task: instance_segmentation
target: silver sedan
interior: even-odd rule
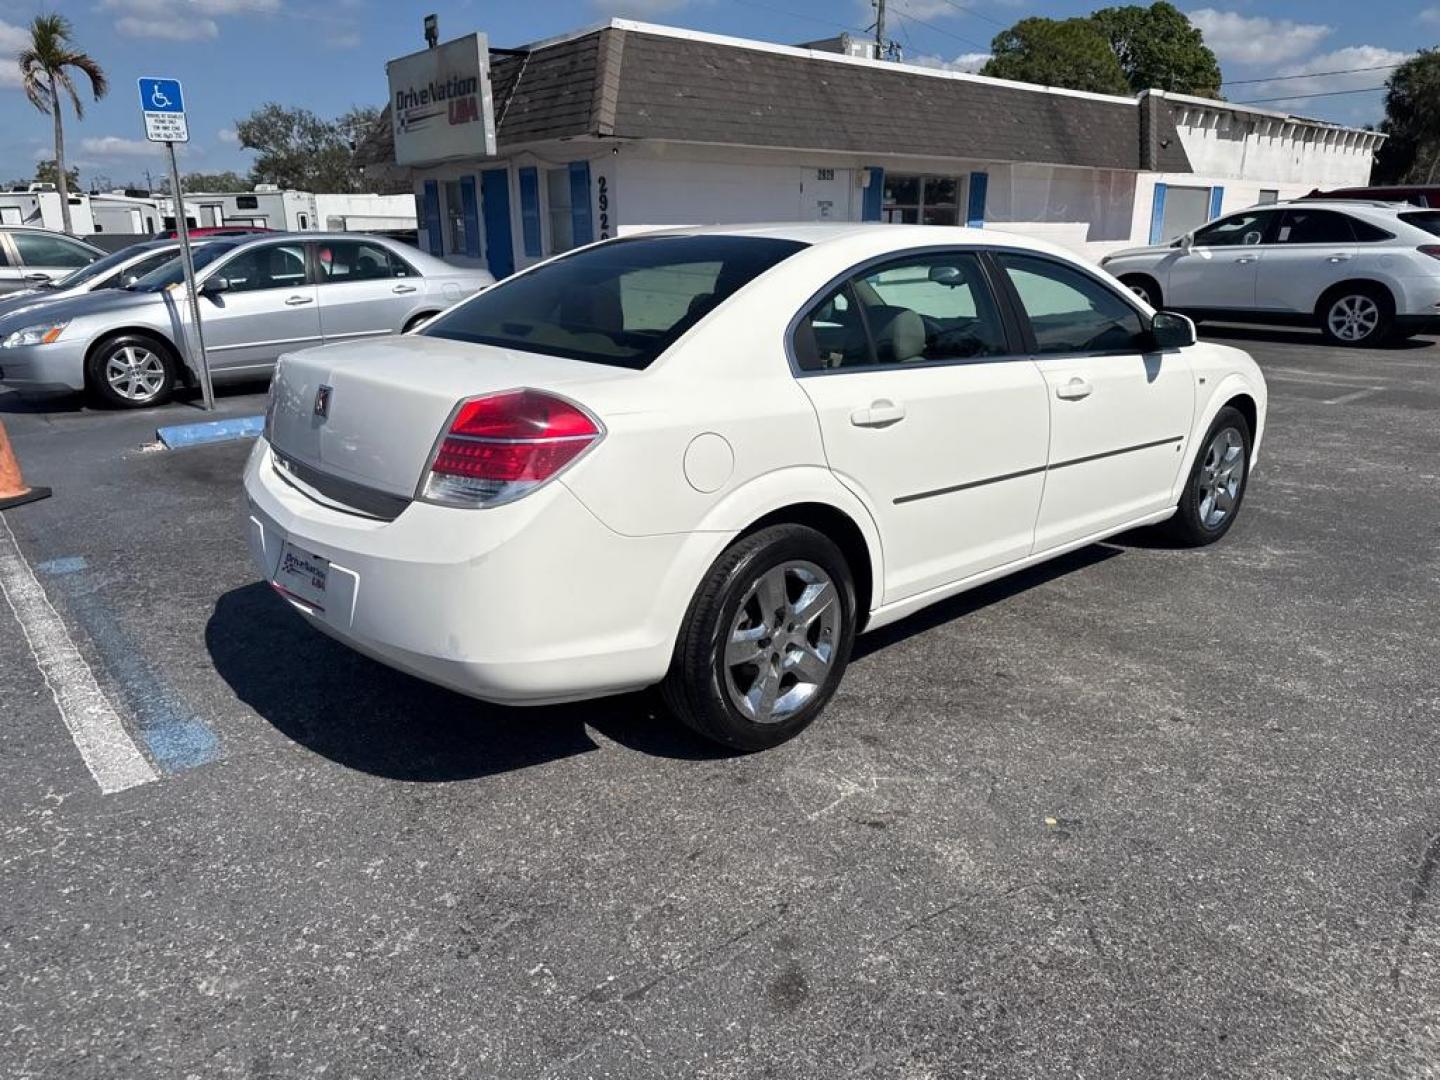
[[[37,282],[31,287],[0,296],[0,317],[55,301],[83,295],[94,291],[127,287],[177,257],[179,253],[179,242],[174,240],[157,240],[134,244],[90,263],[54,280]]]
[[[285,234],[210,241],[194,252],[203,332],[210,368],[217,382],[268,374],[280,354],[318,344],[377,337],[406,331],[495,281],[485,270],[458,268],[393,240],[352,234]],[[128,287],[60,300],[0,317],[0,383],[21,390],[91,390],[111,405],[134,408],[162,403],[178,384],[194,384],[198,378],[182,264],[174,260]]]

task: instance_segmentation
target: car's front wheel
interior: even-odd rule
[[[662,692],[668,707],[683,722],[704,737],[744,751],[767,749],[790,739],[814,721],[834,693],[847,664],[856,626],[856,598],[852,572],[839,548],[825,536],[803,525],[783,524],[766,528],[740,540],[723,554],[703,580],[689,608]]]
[[[1232,526],[1241,506],[1247,483],[1252,441],[1249,425],[1240,410],[1228,405],[1220,410],[1208,431],[1188,478],[1174,517],[1167,523],[1172,538],[1187,546],[1203,546],[1219,540]]]
[[[123,408],[139,408],[161,404],[169,399],[176,383],[176,367],[174,357],[168,347],[145,335],[124,334],[102,342],[91,355],[89,361],[89,382],[96,394],[106,403]]]

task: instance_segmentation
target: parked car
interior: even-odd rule
[[[447,307],[494,282],[486,270],[461,269],[395,242],[337,234],[273,235],[261,238],[215,239],[194,252],[206,351],[216,381],[267,374],[281,351],[322,343],[388,335],[410,329]],[[21,389],[91,390],[113,406],[140,407],[165,402],[178,382],[194,383],[197,369],[184,346],[190,316],[181,260],[174,260],[126,288],[55,301],[35,311],[0,316],[0,383]]]
[[[929,226],[815,225],[693,228],[608,241],[538,264],[440,316],[414,336],[287,353],[276,368],[265,430],[246,466],[250,543],[259,572],[318,628],[381,662],[487,701],[524,704],[582,699],[660,684],[675,715],[705,736],[748,751],[778,744],[813,722],[840,683],[856,633],[880,628],[947,596],[1121,531],[1167,520],[1180,543],[1207,545],[1233,526],[1262,437],[1267,397],[1260,369],[1239,349],[1198,342],[1186,317],[1155,312],[1113,280],[1055,246],[994,232]]]
[[[205,238],[247,236],[274,232],[274,230],[261,226],[237,225],[223,225],[221,226],[193,227],[188,229],[188,235],[192,238]],[[161,239],[173,239],[178,238],[178,230],[173,228],[157,234]]]
[[[104,256],[105,251],[65,234],[30,226],[7,225],[0,228],[0,296],[57,279]]]
[[[1330,341],[1345,346],[1368,346],[1387,339],[1440,330],[1440,212],[1395,204],[1351,201],[1299,200],[1258,206],[1225,216],[1164,245],[1126,250],[1106,256],[1100,264],[1154,307],[1162,305],[1197,317],[1318,326]]]
[[[132,245],[88,264],[56,280],[38,283],[32,287],[0,296],[0,317],[24,309],[31,309],[38,305],[91,292],[128,286],[179,256],[179,244],[175,241],[152,241]]]
[[[1342,200],[1362,200],[1406,203],[1425,208],[1440,208],[1440,185],[1416,185],[1412,186],[1373,186],[1336,189],[1328,192],[1312,191],[1305,199]]]

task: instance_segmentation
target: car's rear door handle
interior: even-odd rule
[[[412,293],[417,291],[417,287],[408,285],[397,285],[391,290],[395,293],[399,294]]]
[[[856,409],[849,415],[852,425],[860,427],[885,427],[898,422],[906,416],[904,406],[886,399],[876,399],[869,407]]]
[[[286,299],[285,304],[288,306],[298,306],[308,304],[313,302],[313,297],[297,296],[293,296]]]
[[[1056,392],[1057,397],[1067,400],[1078,400],[1089,396],[1094,388],[1084,379],[1077,376],[1071,378],[1068,382],[1057,387]]]
[[[1234,262],[1238,264],[1247,264],[1257,261],[1258,256],[1243,256],[1235,258]]]
[[[1352,257],[1350,254],[1338,253],[1328,257],[1327,261],[1330,263],[1337,263],[1345,261],[1349,261]]]

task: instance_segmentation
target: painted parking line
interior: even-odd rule
[[[164,426],[156,429],[157,439],[167,448],[176,449],[216,442],[258,437],[263,432],[264,416],[243,417],[178,425]]]
[[[55,586],[64,593],[67,608],[104,659],[105,669],[118,685],[122,702],[152,760],[166,773],[174,773],[206,764],[219,756],[220,741],[201,717],[194,715],[116,618],[95,588],[84,557],[63,557],[36,565],[38,573],[56,578]]]
[[[101,690],[91,670],[24,557],[4,516],[0,513],[0,590],[21,628],[35,663],[51,692],[62,719],[86,765],[104,794],[114,793],[158,779],[159,775],[126,731],[119,715]]]

